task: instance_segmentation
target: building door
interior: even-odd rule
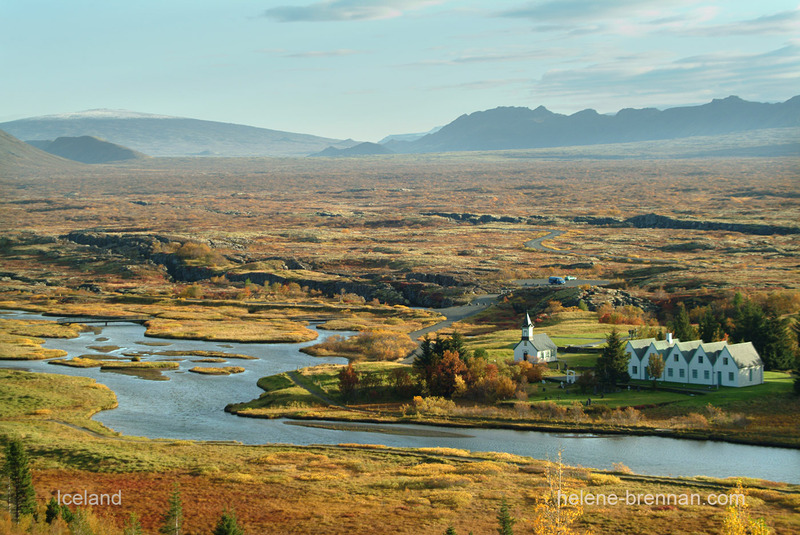
[[[722,380],[722,372],[720,371],[718,371],[717,379],[717,383],[720,387],[721,386]]]

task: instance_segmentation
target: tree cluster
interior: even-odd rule
[[[752,342],[762,359],[766,370],[786,370],[794,367],[798,344],[791,328],[792,321],[781,314],[780,302],[774,302],[768,299],[760,302],[737,293],[732,299],[721,300],[704,307],[696,307],[689,311],[680,302],[668,325],[675,338],[685,341],[701,338],[704,342],[727,340],[733,343]],[[692,317],[697,322],[697,328],[692,324]]]
[[[630,377],[627,370],[628,366],[629,356],[624,349],[624,344],[618,332],[614,329],[607,335],[606,344],[601,355],[598,359],[596,364],[595,373],[598,382],[606,389],[615,389],[618,383],[626,383],[630,381]]]
[[[542,369],[527,363],[510,366],[505,363],[489,363],[482,350],[472,352],[466,349],[462,335],[456,332],[449,338],[426,338],[422,341],[420,352],[414,360],[414,368],[420,389],[431,395],[447,398],[462,397],[488,401],[510,398],[530,380],[539,381],[543,375]]]

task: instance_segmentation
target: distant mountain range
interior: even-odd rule
[[[80,169],[82,164],[47,153],[0,130],[0,179],[7,178],[15,174],[27,174],[40,171],[48,172],[59,170]]]
[[[313,157],[343,157],[394,154],[394,152],[382,145],[369,142],[365,142],[351,147],[342,149],[333,147],[329,147],[322,151],[309,155]]]
[[[388,136],[379,144],[326,138],[233,124],[115,110],[98,110],[17,120],[0,124],[1,129],[16,137],[44,146],[43,140],[91,136],[152,156],[320,156],[339,157],[397,153],[421,153],[551,148],[675,139],[702,136],[718,136],[758,130],[800,126],[800,95],[776,104],[749,102],[732,96],[702,105],[665,109],[624,109],[613,115],[602,115],[590,108],[570,115],[554,113],[545,108],[503,107],[463,115],[445,126],[425,134],[404,134]],[[788,144],[777,153],[794,150]]]
[[[234,124],[140,113],[123,110],[92,110],[85,112],[45,116],[0,123],[0,129],[16,137],[27,141],[52,140],[61,137],[94,136],[151,156],[303,156],[323,150],[327,147],[345,148],[358,144],[352,140],[340,140]]]
[[[624,109],[613,115],[602,115],[590,109],[568,115],[554,113],[541,106],[533,110],[522,107],[502,107],[461,116],[438,131],[413,141],[390,140],[383,145],[396,153],[418,153],[539,148],[605,144],[727,134],[744,131],[771,128],[800,126],[800,95],[783,103],[773,104],[750,102],[732,96],[699,106],[670,108],[662,111],[655,109]]]
[[[60,137],[53,141],[47,140],[33,140],[28,143],[46,152],[65,158],[83,163],[91,164],[104,163],[144,158],[148,156],[131,149],[91,136],[81,136],[79,137]]]

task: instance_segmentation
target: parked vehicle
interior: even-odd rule
[[[565,276],[564,279],[566,281],[570,281],[577,280],[577,277],[569,275],[567,276]]]
[[[548,280],[549,284],[555,285],[564,284],[565,284],[566,281],[562,277],[554,276],[550,276]]]

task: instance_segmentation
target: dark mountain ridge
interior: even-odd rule
[[[461,116],[438,131],[411,142],[389,141],[384,146],[398,153],[416,153],[485,150],[523,149],[616,143],[726,134],[759,129],[800,126],[800,96],[775,104],[751,102],[732,96],[702,105],[672,108],[661,111],[653,108],[635,109],[626,108],[613,115],[602,115],[591,108],[569,115],[554,113],[541,106],[533,110],[522,107],[502,107]]]
[[[45,140],[28,141],[28,143],[46,152],[68,159],[89,164],[104,163],[144,158],[148,156],[131,149],[91,136],[82,136],[78,137],[60,137],[53,141]]]
[[[7,178],[13,175],[33,173],[41,171],[49,171],[71,170],[83,168],[82,164],[50,154],[26,143],[5,132],[0,129],[0,179]]]
[[[313,157],[347,157],[362,156],[377,155],[394,154],[393,151],[382,145],[370,142],[365,142],[346,148],[338,148],[331,146],[322,151],[309,155]]]

